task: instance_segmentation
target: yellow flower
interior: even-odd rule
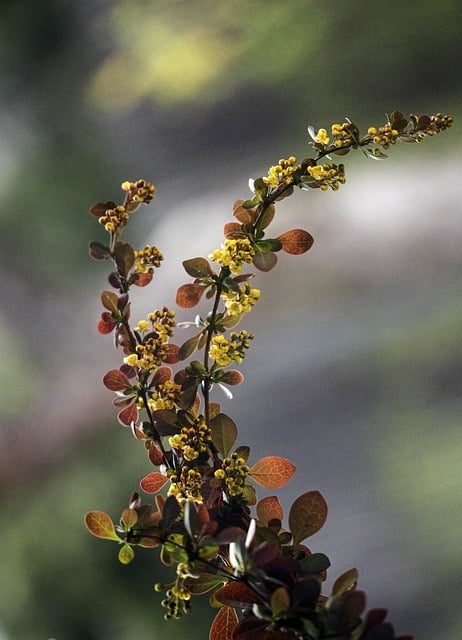
[[[317,134],[314,139],[316,143],[324,145],[328,146],[327,145],[329,144],[330,138],[328,137],[326,129],[322,128],[317,132]]]
[[[228,267],[233,274],[241,273],[240,272],[244,263],[251,263],[254,255],[255,255],[255,251],[249,239],[247,238],[240,239],[227,239],[220,249],[214,250],[209,256],[210,259],[224,267]]]

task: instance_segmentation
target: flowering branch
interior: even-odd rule
[[[242,271],[250,264],[264,273],[275,267],[279,250],[295,256],[307,252],[314,242],[311,234],[301,229],[291,229],[274,238],[265,236],[275,214],[276,204],[293,193],[294,188],[336,190],[345,182],[345,167],[330,160],[333,155],[344,156],[356,148],[372,159],[386,158],[385,151],[397,142],[419,142],[452,126],[452,118],[440,114],[405,117],[395,110],[382,127],[370,127],[364,136],[351,120],[332,125],[330,136],[325,129],[308,128],[314,155],[299,162],[292,156],[269,168],[268,174],[251,182],[253,197],[235,202],[233,210],[235,221],[225,224],[223,244],[208,255],[183,261],[184,270],[193,280],[177,288],[176,305],[190,310],[204,298],[212,302],[209,315],[176,325],[174,311],[162,306],[134,325],[131,320],[131,289],[149,285],[164,256],[153,245],[137,251],[121,238],[131,216],[141,204],[149,204],[155,193],[154,186],[144,180],[123,183],[124,203],[102,202],[89,209],[109,235],[108,244],[90,242],[90,256],[96,260],[109,260],[114,265],[108,279],[111,289],[101,293],[103,309],[97,331],[114,336],[115,346],[123,352],[123,365],[105,374],[103,384],[114,393],[119,422],[144,444],[155,470],[140,480],[141,490],[156,497],[153,505],[142,502],[138,493],[133,493],[117,524],[104,512],[88,512],[84,521],[92,535],[119,542],[119,560],[126,565],[134,558],[134,547],[159,547],[162,563],[176,566],[176,577],[170,585],[156,584],[156,589],[164,592],[165,618],[177,618],[191,610],[190,597],[212,591],[213,606],[220,606],[209,633],[211,640],[222,638],[239,640],[302,639],[391,640],[396,637],[383,609],[371,610],[364,618],[365,593],[356,589],[358,572],[352,568],[335,581],[330,597],[320,594],[330,562],[324,553],[312,553],[302,542],[319,531],[327,518],[327,503],[318,491],[308,491],[295,500],[288,513],[288,529],[283,527],[284,511],[276,495],[257,500],[255,484],[277,490],[289,480],[296,469],[288,459],[271,455],[249,465],[250,448],[243,445],[235,447],[238,427],[211,398],[214,384],[225,390],[244,381],[240,371],[229,367],[242,364],[253,338],[246,330],[235,330],[243,315],[251,311],[260,297],[260,291],[249,284],[253,274]],[[195,326],[199,331],[179,346],[171,342],[175,329]],[[202,361],[191,357],[203,349]]]

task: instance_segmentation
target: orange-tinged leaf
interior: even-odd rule
[[[152,444],[149,448],[149,458],[153,465],[158,466],[160,466],[164,461],[163,453],[162,452],[156,445]]]
[[[237,385],[243,382],[244,378],[243,374],[237,370],[229,370],[225,371],[221,379],[221,382],[230,385]]]
[[[136,423],[138,419],[139,413],[138,409],[135,404],[131,404],[118,413],[118,421],[124,426],[128,426],[128,427],[132,425],[132,423]]]
[[[295,470],[295,465],[285,458],[274,456],[269,456],[261,459],[250,468],[249,475],[260,485],[266,488],[279,488],[286,484],[293,474]]]
[[[143,287],[147,286],[151,282],[153,278],[153,274],[149,272],[144,272],[146,273],[138,273],[136,274],[136,278],[134,281],[134,285],[138,286],[139,287]]]
[[[102,334],[110,334],[116,326],[117,326],[118,322],[113,320],[111,314],[107,312],[103,312],[99,321],[97,327],[98,332]]]
[[[238,617],[235,609],[228,607],[222,607],[218,612],[213,621],[210,629],[209,640],[232,640],[234,630],[238,623]]]
[[[123,511],[121,515],[121,520],[126,530],[132,529],[138,520],[138,515],[136,510],[128,508]]]
[[[168,478],[159,472],[151,472],[144,477],[140,482],[141,489],[147,493],[156,493],[168,482]]]
[[[176,345],[172,343],[165,345],[166,352],[166,356],[162,360],[167,364],[174,364],[178,363],[180,359],[179,356],[180,348]]]
[[[231,239],[237,237],[242,237],[242,233],[241,226],[239,223],[235,222],[229,222],[224,225],[224,235],[226,238]]]
[[[190,283],[188,284],[182,285],[178,288],[176,296],[176,304],[183,308],[191,308],[195,306],[199,303],[204,292],[205,288],[202,284],[194,283]]]
[[[317,532],[322,527],[326,520],[327,516],[327,504],[319,491],[310,491],[298,497],[293,504],[290,510],[289,517],[289,528],[293,535],[293,544],[296,545],[303,540]]]
[[[266,525],[270,520],[275,519],[282,521],[283,517],[283,509],[277,497],[275,496],[268,496],[259,501],[256,506],[257,515],[260,521],[261,521]]]
[[[91,534],[99,538],[119,541],[120,539],[116,532],[111,518],[106,513],[99,511],[94,511],[86,513],[85,522],[86,527]]]
[[[129,564],[134,558],[135,554],[133,548],[128,544],[123,544],[120,549],[119,552],[118,557],[119,561],[123,564]]]
[[[289,254],[298,255],[307,252],[313,244],[314,240],[312,236],[307,231],[300,229],[294,229],[281,234],[278,238],[282,245],[282,250]]]
[[[116,391],[122,391],[130,387],[130,382],[128,378],[124,373],[117,369],[113,369],[106,373],[103,379],[103,383],[109,390]]]

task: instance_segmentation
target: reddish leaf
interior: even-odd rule
[[[215,599],[219,602],[227,606],[239,608],[243,608],[247,605],[261,602],[261,601],[252,589],[243,582],[239,581],[232,581],[215,591]]]
[[[110,334],[117,325],[119,323],[113,319],[111,314],[107,312],[103,312],[97,327],[98,332],[102,334]]]
[[[327,517],[327,504],[319,491],[312,491],[304,494],[297,498],[290,509],[289,518],[289,528],[293,535],[293,544],[296,545],[303,540],[317,532],[321,528],[325,522]]]
[[[283,517],[283,509],[277,497],[275,496],[270,496],[264,498],[257,503],[256,507],[257,515],[260,521],[267,525],[270,520],[275,519],[282,521]]]
[[[176,300],[177,305],[183,308],[191,308],[195,306],[199,303],[205,289],[204,285],[197,283],[190,283],[181,286],[177,289]]]
[[[110,253],[108,248],[103,245],[100,242],[94,241],[89,244],[89,256],[95,260],[101,260],[106,259],[110,257]]]
[[[122,511],[121,517],[121,521],[126,530],[132,529],[138,520],[138,515],[135,509],[128,508]]]
[[[163,455],[160,449],[156,446],[152,444],[149,449],[149,458],[153,465],[158,466],[162,464],[164,460]]]
[[[130,382],[128,378],[124,373],[119,370],[114,369],[106,373],[103,379],[103,383],[109,390],[116,391],[122,391],[130,387]]]
[[[120,411],[117,417],[119,422],[124,426],[130,426],[138,421],[139,413],[138,409],[135,404],[132,404]]]
[[[230,385],[237,385],[243,382],[244,378],[243,374],[239,371],[235,370],[227,370],[223,375],[220,382]]]
[[[116,206],[114,202],[110,201],[102,202],[94,204],[89,210],[90,215],[99,218],[105,214],[106,210],[112,209]]]
[[[180,358],[179,359],[179,354],[180,350],[178,346],[174,344],[167,344],[166,347],[166,355],[163,359],[164,362],[168,364],[175,364],[179,362]]]
[[[153,278],[153,274],[149,272],[144,272],[146,273],[138,273],[136,274],[136,278],[133,283],[137,286],[139,287],[143,287],[147,286],[151,282]]]
[[[153,494],[158,492],[168,481],[167,477],[159,472],[152,472],[147,475],[140,481],[140,485],[143,490],[147,493]]]
[[[114,525],[110,517],[106,513],[98,511],[87,512],[85,519],[85,523],[86,527],[91,534],[99,538],[119,541],[120,539],[115,530]]]
[[[235,222],[229,222],[224,225],[224,236],[228,239],[230,239],[238,237],[242,237],[241,225],[239,223]]]
[[[280,488],[289,480],[295,471],[295,467],[292,462],[284,458],[275,456],[269,456],[261,459],[251,467],[249,474],[257,483],[266,488]]]
[[[313,237],[307,231],[300,229],[294,229],[281,234],[278,238],[282,245],[282,250],[290,254],[296,255],[305,253],[310,249],[314,241]]]
[[[233,608],[227,607],[222,607],[218,612],[213,621],[210,629],[209,640],[232,640],[234,630],[238,622],[238,617],[236,612]]]

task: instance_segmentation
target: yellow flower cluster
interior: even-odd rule
[[[136,251],[134,252],[135,258],[135,266],[136,270],[140,273],[153,272],[153,267],[159,267],[162,260],[163,260],[163,256],[161,252],[158,248],[154,246],[146,245],[145,250]]]
[[[190,427],[183,427],[180,433],[170,437],[168,442],[173,449],[181,450],[183,457],[190,462],[198,458],[201,453],[205,453],[212,439],[211,431],[201,416],[195,419],[194,425]]]
[[[125,226],[128,220],[128,214],[126,210],[126,207],[122,205],[118,205],[112,209],[107,209],[103,216],[99,217],[98,222],[104,226],[107,231],[111,232],[115,232],[120,226]]]
[[[209,354],[210,358],[216,362],[219,366],[224,367],[234,362],[240,365],[245,356],[245,350],[249,348],[250,342],[254,336],[250,334],[247,331],[243,330],[238,333],[232,332],[229,340],[223,335],[215,335],[212,339]]]
[[[243,238],[241,239],[226,239],[221,248],[215,250],[208,256],[212,261],[216,262],[223,267],[229,267],[231,273],[236,274],[240,272],[244,263],[251,263],[254,255],[255,255],[255,251],[249,239],[247,238]]]
[[[326,129],[322,128],[320,129],[319,129],[314,139],[314,141],[318,144],[320,144],[326,146],[329,144],[330,140],[329,135],[328,137]]]
[[[178,578],[172,586],[166,590],[165,595],[166,597],[161,601],[161,605],[167,610],[164,615],[164,619],[179,619],[183,613],[188,613],[192,610],[189,601],[191,598],[191,594],[184,586],[184,580],[186,576],[179,575],[180,567],[187,566],[186,563],[179,563],[177,568]],[[163,586],[158,583],[155,586],[156,590],[160,590]]]
[[[225,302],[225,308],[230,316],[238,316],[244,313],[249,312],[256,303],[260,296],[260,289],[251,288],[249,283],[246,283],[240,287],[238,291],[227,291],[221,295]]]
[[[280,159],[278,164],[270,167],[268,172],[268,176],[263,178],[264,183],[271,187],[276,188],[281,184],[290,184],[292,180],[292,175],[300,166],[296,164],[296,158],[292,156],[287,159]]]
[[[320,189],[326,191],[329,187],[334,191],[339,188],[339,184],[345,184],[344,164],[338,164],[340,165],[325,163],[327,164],[308,166],[307,171],[310,176],[314,178],[319,185]]]
[[[368,130],[368,134],[372,137],[372,141],[376,144],[380,144],[384,149],[388,148],[391,144],[395,144],[398,139],[399,135],[398,130],[392,128],[391,124],[389,123],[377,129],[374,127],[370,127]]]
[[[350,122],[345,122],[341,124],[335,123],[331,126],[331,130],[333,138],[334,138],[333,143],[336,147],[340,147],[353,146],[356,142],[355,138],[352,134],[352,126]]]
[[[124,359],[125,364],[133,367],[137,367],[145,371],[154,372],[163,362],[167,354],[167,350],[164,342],[153,336],[149,336],[143,343],[136,346],[136,352],[128,355]]]
[[[173,336],[173,330],[176,324],[174,318],[176,313],[164,306],[162,310],[157,310],[149,314],[148,317],[151,322],[153,330],[157,333],[158,340],[165,344],[167,343],[169,337]]]
[[[121,186],[122,189],[127,192],[126,199],[127,203],[141,203],[148,204],[153,198],[155,193],[155,189],[154,185],[142,179],[135,182],[125,181]]]
[[[177,398],[181,390],[181,386],[176,384],[173,380],[167,380],[163,383],[158,385],[155,392],[151,396],[148,401],[148,406],[150,410],[173,409]]]
[[[231,496],[237,496],[242,495],[246,479],[249,473],[249,469],[244,459],[234,453],[229,457],[224,459],[222,465],[222,469],[217,469],[214,473],[215,478],[223,481],[227,492]]]
[[[432,135],[434,133],[438,133],[447,129],[452,126],[453,122],[453,118],[451,116],[440,114],[442,113],[438,113],[431,116],[430,120],[431,120],[430,126],[426,132],[428,135]]]
[[[200,472],[194,469],[184,466],[179,476],[175,474],[170,475],[170,480],[171,484],[168,493],[169,496],[173,495],[180,504],[183,504],[185,501],[190,500],[202,503],[203,499],[201,493],[201,488],[202,476]]]

